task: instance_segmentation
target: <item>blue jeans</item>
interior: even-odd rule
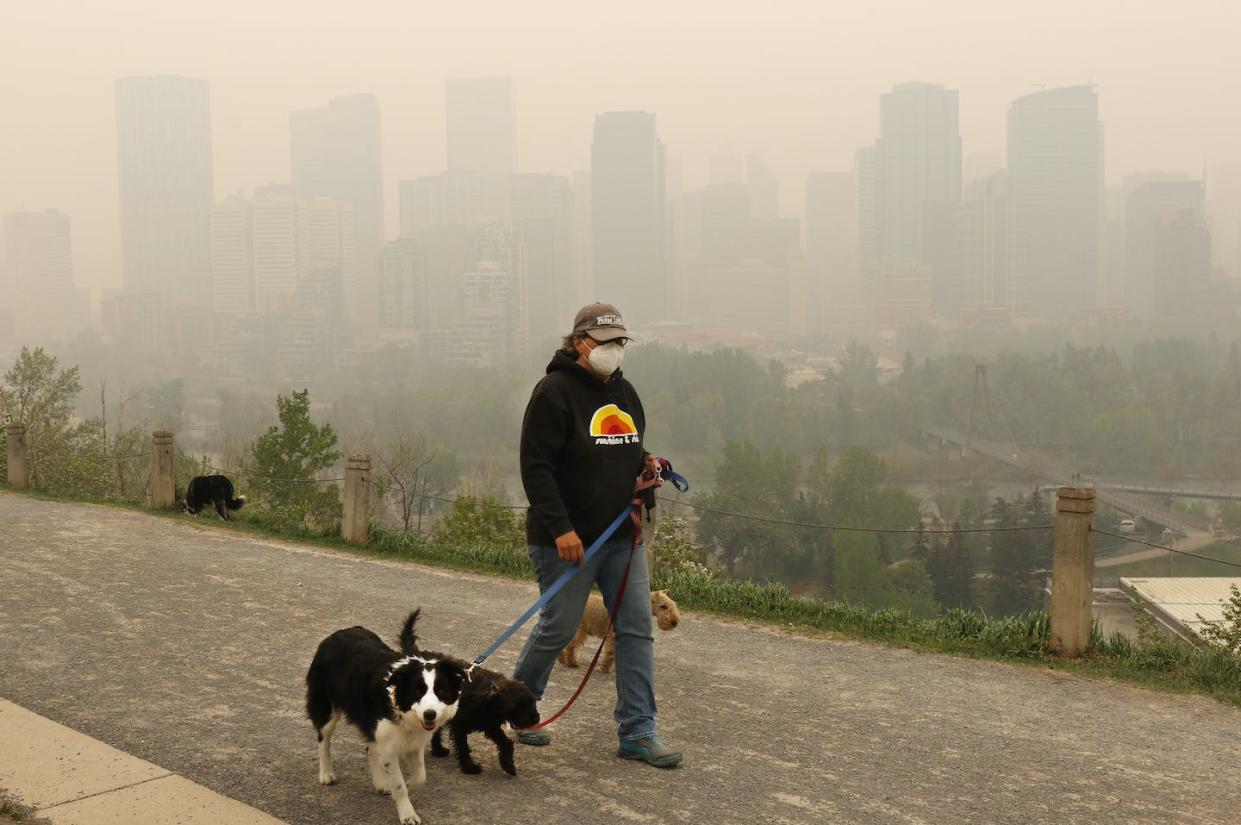
[[[614,714],[620,740],[625,741],[654,735],[656,707],[654,691],[653,637],[649,574],[644,545],[638,545],[635,550],[623,601],[615,620],[615,669],[617,696]],[[527,639],[517,661],[513,677],[525,683],[540,701],[557,657],[574,635],[579,625],[593,583],[598,583],[608,610],[612,609],[629,554],[630,541],[626,540],[607,542],[541,611],[536,626]],[[566,570],[577,566],[562,560],[554,547],[532,545],[527,548],[537,574],[541,593]]]

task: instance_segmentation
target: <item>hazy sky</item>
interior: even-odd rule
[[[113,80],[119,76],[168,73],[207,78],[211,83],[216,197],[288,178],[288,110],[324,104],[330,96],[366,91],[378,94],[383,120],[389,234],[396,226],[396,179],[440,171],[444,165],[444,79],[449,76],[510,75],[515,89],[520,170],[566,172],[588,166],[591,125],[596,111],[641,108],[656,113],[660,135],[683,164],[687,187],[703,182],[707,157],[726,143],[742,154],[757,151],[780,176],[784,211],[799,215],[805,174],[812,169],[848,169],[854,148],[875,139],[879,95],[896,82],[925,79],[959,89],[964,158],[979,154],[1002,160],[1007,103],[1040,87],[1094,81],[1100,93],[1109,180],[1153,168],[1199,173],[1204,164],[1241,164],[1241,3],[1231,0],[1153,3],[1142,0],[1044,0],[1040,5],[989,0],[895,0],[841,4],[821,0],[730,3],[635,0],[607,5],[576,0],[514,0],[445,4],[324,0],[37,0],[0,0],[0,212],[57,207],[71,214],[77,281],[92,288],[120,284]]]

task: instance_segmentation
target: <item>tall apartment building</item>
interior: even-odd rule
[[[303,200],[329,198],[350,211],[355,263],[344,287],[346,317],[354,319],[364,334],[377,328],[379,313],[379,258],[384,236],[384,212],[380,115],[377,99],[371,93],[332,98],[325,107],[290,112],[291,183],[296,197]]]
[[[205,310],[210,301],[210,223],[213,200],[212,147],[209,90],[206,80],[171,76],[121,78],[115,82],[120,222],[124,289],[130,292],[160,294],[171,298],[173,305]]]
[[[1098,298],[1099,238],[1103,207],[1103,143],[1097,96],[1092,86],[1075,86],[1040,91],[1014,100],[1008,112],[1007,164],[1010,217],[1009,236],[1013,311],[1018,317],[1062,318],[1095,306]]]

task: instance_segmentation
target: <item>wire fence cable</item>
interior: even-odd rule
[[[1202,555],[1132,537],[1097,529],[1092,527],[1092,532],[1103,535],[1145,545],[1154,548],[1189,557],[1213,562],[1228,566],[1241,568],[1241,562]]]
[[[874,533],[944,535],[968,533],[984,533],[1051,530],[1055,525],[1024,525],[970,528],[943,529],[931,528],[885,528],[805,522],[775,518],[724,510],[703,505],[661,497],[656,497],[661,501],[715,514],[772,524],[845,532],[863,532]]]

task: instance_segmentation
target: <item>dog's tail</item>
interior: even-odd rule
[[[405,620],[402,627],[399,638],[399,649],[406,655],[417,655],[419,651],[417,647],[417,639],[414,628],[417,620],[420,614],[420,607],[409,614]]]
[[[235,511],[240,509],[246,504],[246,496],[242,495],[228,501],[227,506],[228,510]]]

